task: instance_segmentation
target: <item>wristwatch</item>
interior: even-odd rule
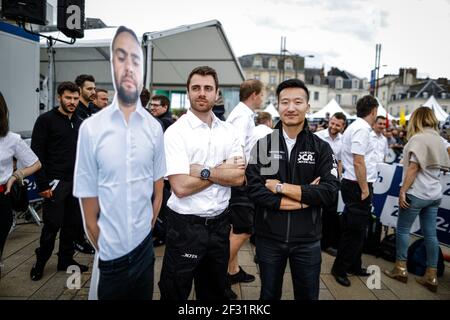
[[[200,174],[200,178],[203,180],[208,180],[210,176],[210,169],[209,167],[205,167],[201,170]]]
[[[276,183],[275,189],[277,194],[282,194],[282,188],[283,184],[279,183],[277,185]]]

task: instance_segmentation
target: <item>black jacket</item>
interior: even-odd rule
[[[337,199],[339,184],[336,159],[330,146],[311,132],[305,119],[304,130],[299,133],[289,161],[288,160],[288,150],[283,135],[281,120],[277,125],[273,133],[258,141],[253,149],[246,172],[249,196],[256,205],[255,230],[256,235],[273,239],[284,242],[312,242],[321,239],[321,206],[332,204]],[[301,185],[302,191],[301,202],[310,206],[306,209],[294,211],[279,211],[282,195],[274,194],[265,187],[265,179],[276,179],[288,184]],[[319,185],[310,185],[318,176],[322,177]],[[279,146],[272,145],[272,141],[278,142]],[[278,165],[278,170],[268,170]],[[271,171],[273,172],[264,172],[260,170]]]
[[[166,112],[160,116],[158,118],[162,124],[163,132],[165,132],[169,126],[173,124],[174,122],[172,117],[172,113],[169,111]]]
[[[97,112],[101,110],[91,102],[88,103],[88,106],[84,105],[80,100],[78,105],[76,109],[74,114],[79,120],[83,121],[91,116]]]
[[[49,183],[55,179],[66,181],[73,181],[74,169],[78,134],[78,130],[81,123],[80,119],[74,115],[70,119],[61,113],[56,108],[39,116],[34,126],[32,134],[31,148],[38,157],[42,164],[42,168],[35,174],[38,192],[44,191],[50,188]]]

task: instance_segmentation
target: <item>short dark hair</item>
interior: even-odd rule
[[[63,82],[59,84],[57,90],[58,95],[61,96],[63,95],[64,91],[75,92],[76,92],[80,93],[80,89],[78,85],[72,82]]]
[[[337,112],[330,118],[334,118],[333,117],[339,120],[343,120],[344,122],[345,123],[347,119],[344,113],[342,112]]]
[[[96,88],[96,93],[101,92],[106,93],[107,95],[108,91],[106,89],[100,88]]]
[[[96,83],[95,82],[95,78],[91,75],[84,74],[77,76],[77,78],[75,80],[76,85],[81,88],[83,87],[85,82],[88,81]]]
[[[149,101],[150,101],[150,97],[151,95],[149,90],[145,88],[143,88],[140,94],[140,97],[141,103],[143,107],[146,107]]]
[[[253,93],[260,94],[263,88],[263,83],[260,81],[255,79],[251,79],[245,81],[241,83],[240,88],[239,98],[241,102],[243,102],[249,98]]]
[[[130,34],[134,39],[139,46],[141,46],[141,43],[140,43],[138,38],[134,31],[124,26],[119,26],[113,38],[112,44],[111,47],[113,51],[116,39],[121,33],[126,32]]]
[[[364,118],[369,115],[372,111],[374,109],[378,107],[378,102],[374,97],[370,95],[366,95],[358,100],[357,103],[356,110],[357,108],[357,117]]]
[[[381,115],[379,115],[378,117],[377,115],[376,122],[380,119],[385,120],[386,120],[386,117]]]
[[[286,80],[279,84],[276,91],[277,97],[278,100],[281,92],[282,91],[285,89],[290,88],[299,88],[303,89],[306,93],[307,97],[307,101],[309,102],[309,91],[304,82],[298,79],[288,79],[290,80]]]
[[[216,87],[216,92],[218,89],[219,83],[217,73],[214,69],[208,66],[200,66],[195,68],[191,71],[191,72],[188,77],[187,84],[187,89],[189,92],[189,87],[191,79],[194,75],[207,76],[213,76]]]
[[[151,100],[158,100],[160,101],[162,106],[167,106],[168,110],[170,107],[170,100],[164,95],[155,95],[151,97]]]
[[[8,134],[9,130],[9,113],[8,108],[6,102],[2,93],[0,91],[0,137],[4,137]]]

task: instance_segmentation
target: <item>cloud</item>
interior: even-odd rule
[[[305,7],[319,7],[323,9],[336,11],[337,10],[350,10],[361,9],[364,3],[371,3],[367,0],[264,0],[268,2],[285,5],[293,5]]]
[[[267,16],[253,16],[249,15],[248,17],[256,26],[269,28],[275,30],[279,30],[285,32],[296,32],[300,29],[311,29],[311,27],[306,25],[302,26],[294,26],[291,22],[287,23],[281,23],[275,19],[271,17]]]

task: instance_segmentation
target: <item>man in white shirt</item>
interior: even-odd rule
[[[112,104],[108,108],[84,121],[80,129],[75,170],[74,195],[81,199],[85,227],[90,240],[98,252],[100,273],[98,287],[98,296],[99,300],[124,299],[152,299],[153,290],[154,256],[151,231],[161,206],[164,174],[166,169],[164,153],[163,134],[160,124],[142,107],[139,97],[143,84],[143,56],[139,40],[133,31],[122,26],[118,28],[111,47],[114,84],[116,89],[116,95]]]
[[[265,137],[273,132],[273,122],[271,114],[267,112],[261,111],[257,113],[257,115],[255,121],[256,126],[253,131],[253,137],[252,146],[254,146],[258,140],[264,137]]]
[[[230,201],[230,217],[232,228],[230,235],[230,257],[228,269],[228,277],[230,285],[242,282],[251,282],[255,280],[254,276],[245,272],[239,264],[238,259],[238,252],[242,246],[250,237],[253,232],[254,212],[254,205],[247,196],[247,190],[245,186],[232,188],[232,193]],[[263,101],[263,85],[261,81],[252,79],[244,81],[240,86],[240,102],[232,111],[228,117],[227,122],[233,125],[240,139],[242,148],[245,153],[245,160],[248,161],[250,155],[255,126],[254,115],[255,117],[255,110],[260,109]],[[237,295],[228,288],[227,292],[227,296],[232,299],[236,299]]]
[[[344,224],[337,254],[332,270],[332,274],[338,283],[344,286],[350,286],[351,284],[347,276],[348,272],[359,276],[369,276],[370,274],[363,268],[361,259],[366,230],[371,209],[371,205],[373,193],[373,189],[372,185],[375,181],[377,176],[376,163],[372,162],[373,152],[373,148],[370,137],[371,129],[376,120],[378,104],[377,100],[371,96],[365,96],[357,101],[357,120],[352,123],[343,134],[343,139],[341,155],[344,171],[341,187],[342,198],[345,204],[344,215]]]
[[[386,118],[383,116],[377,116],[375,124],[373,126],[373,130],[371,133],[371,137],[372,143],[374,147],[374,156],[373,160],[376,163],[384,163],[387,154],[389,149],[387,139],[384,135],[384,131],[386,128]]]
[[[167,204],[167,239],[159,285],[162,300],[187,300],[191,291],[193,279],[195,282],[196,298],[200,300],[225,300],[225,290],[227,286],[227,272],[230,249],[229,244],[230,226],[228,208],[232,186],[241,186],[244,181],[245,164],[240,140],[231,124],[219,120],[212,111],[218,92],[218,78],[215,70],[206,66],[194,68],[188,77],[187,86],[191,109],[165,131],[165,148],[167,163],[167,175],[172,189],[172,194]]]
[[[338,198],[332,206],[322,208],[322,230],[321,249],[333,256],[336,256],[340,235],[340,220],[337,212]],[[336,112],[331,118],[328,124],[328,128],[317,132],[315,134],[330,145],[338,162],[338,167],[339,177],[342,177],[342,163],[341,159],[342,139],[342,131],[344,130],[346,123],[346,118],[345,114],[341,112]]]

